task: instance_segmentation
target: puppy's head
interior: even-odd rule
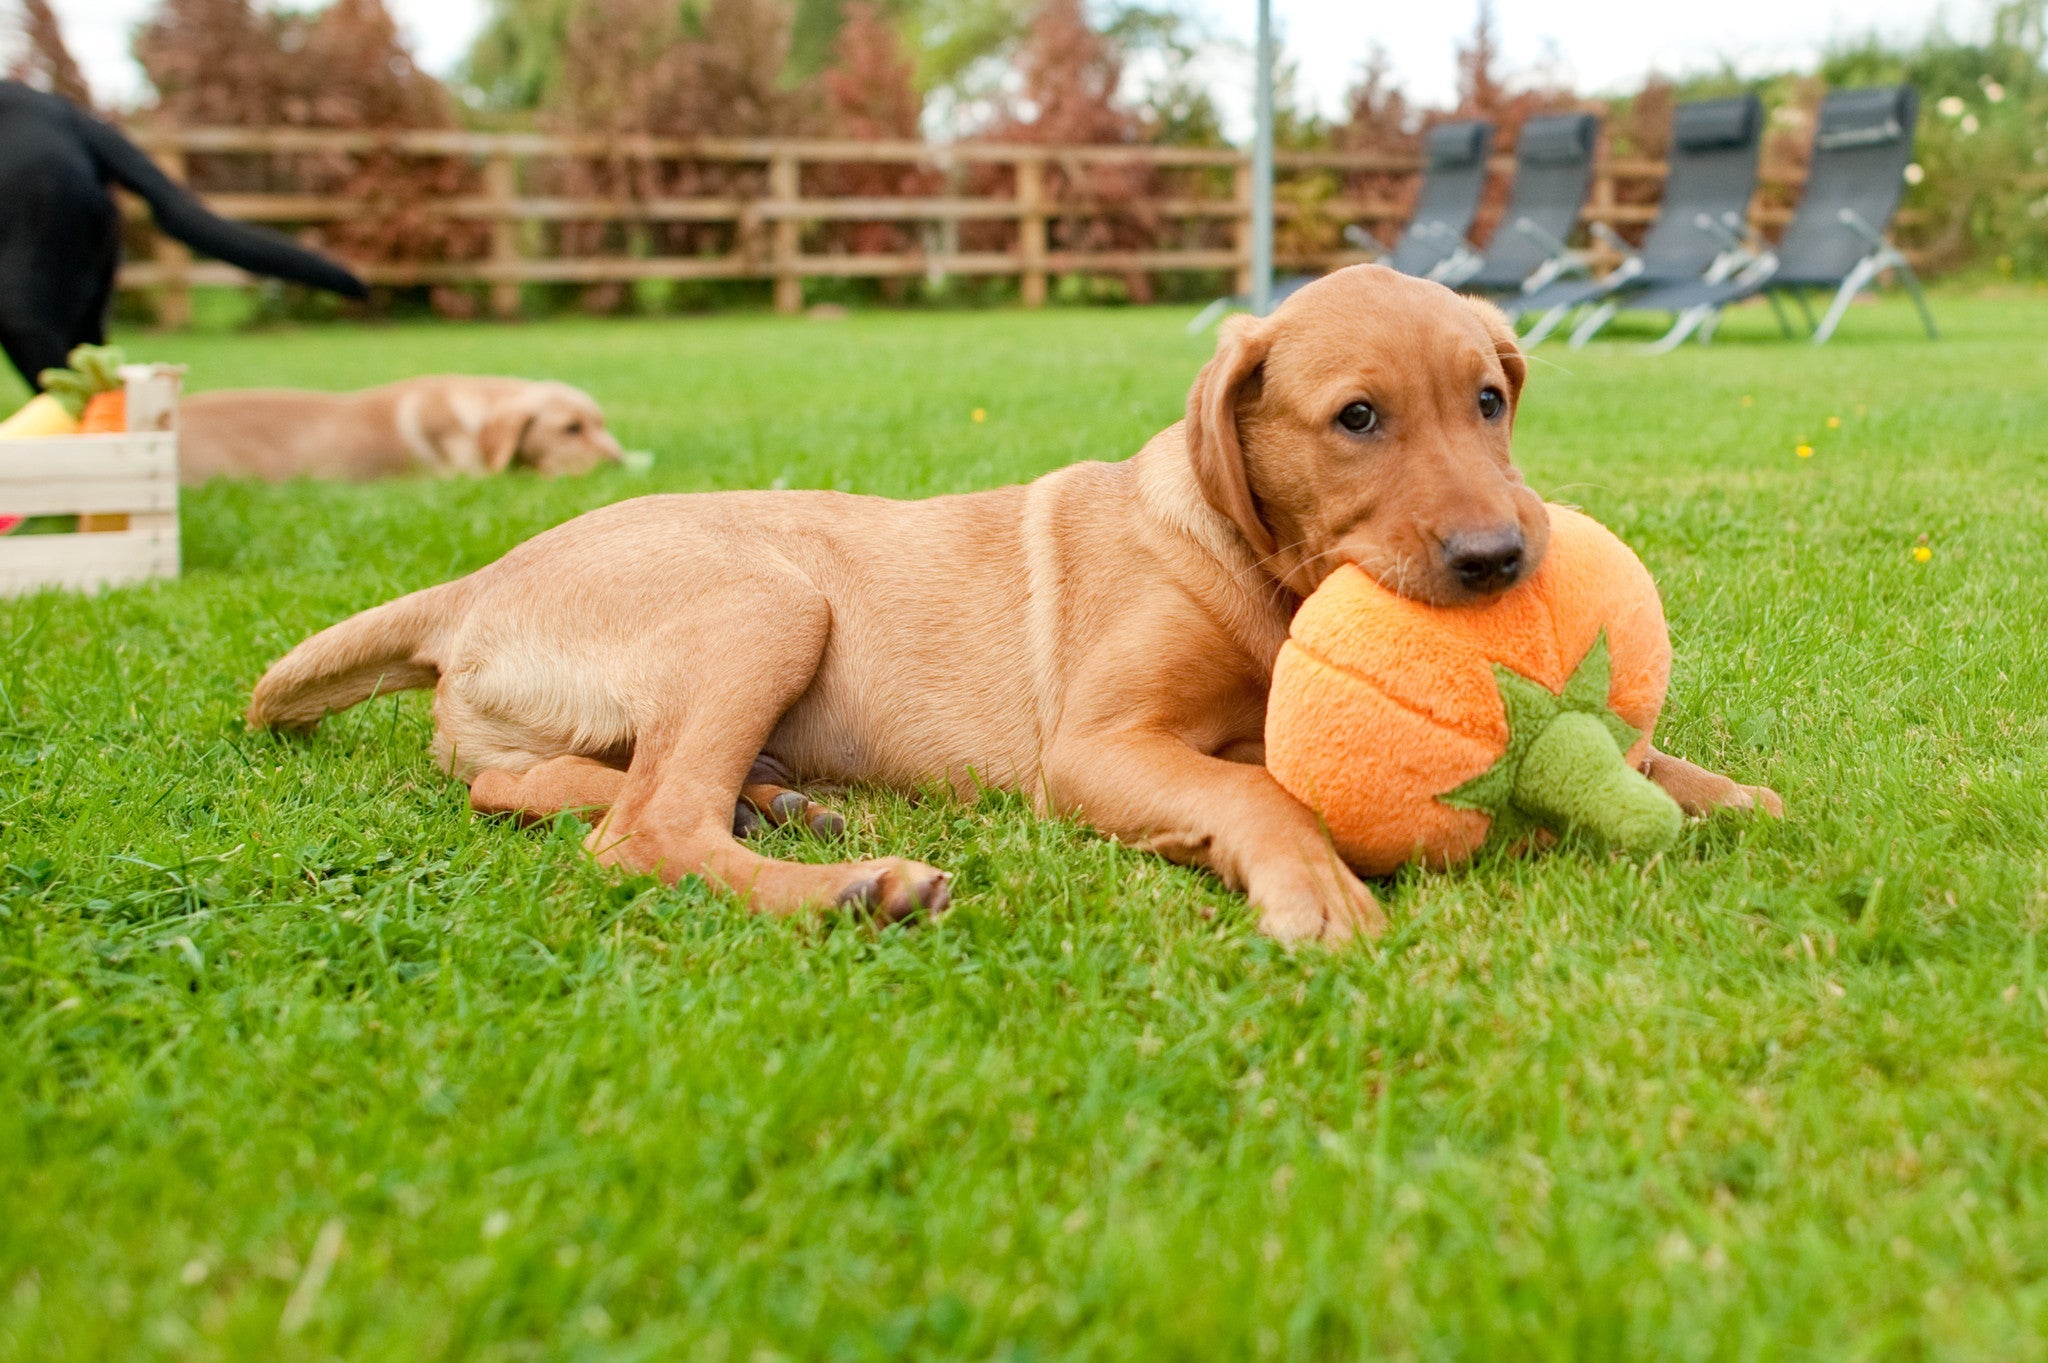
[[[621,446],[607,429],[601,407],[587,394],[564,383],[530,383],[490,413],[480,430],[479,441],[486,468],[494,474],[518,463],[546,476],[581,474],[621,459]]]
[[[1510,458],[1510,431],[1527,369],[1513,331],[1498,309],[1379,266],[1343,269],[1300,290],[1268,318],[1233,317],[1190,393],[1185,433],[1194,470],[1206,499],[1235,524],[1275,579],[1304,596],[1347,561],[1404,595],[1444,605],[1497,594],[1535,571],[1548,545],[1548,521],[1541,500],[1524,485]]]

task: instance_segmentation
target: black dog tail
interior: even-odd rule
[[[139,195],[149,206],[159,229],[197,251],[256,273],[287,279],[355,299],[367,296],[364,281],[342,266],[297,245],[281,234],[228,221],[209,211],[198,198],[164,174],[138,147],[112,128],[89,115],[73,111],[77,131],[104,175]]]

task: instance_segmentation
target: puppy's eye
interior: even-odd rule
[[[565,428],[565,433],[569,435],[574,436],[582,434],[584,429],[583,423],[579,420],[570,422]]]
[[[1376,409],[1368,402],[1358,401],[1350,404],[1341,410],[1337,417],[1338,424],[1348,431],[1357,434],[1367,433],[1376,428],[1379,418]]]
[[[1506,407],[1506,399],[1499,389],[1490,386],[1481,390],[1478,400],[1479,410],[1485,420],[1491,421],[1500,416]]]

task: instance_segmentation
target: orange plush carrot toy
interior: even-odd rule
[[[1661,601],[1646,568],[1614,534],[1575,510],[1550,506],[1551,542],[1542,566],[1529,580],[1481,604],[1442,607],[1403,598],[1350,565],[1333,574],[1299,610],[1275,668],[1267,721],[1267,766],[1283,786],[1322,815],[1342,856],[1363,874],[1384,874],[1413,859],[1438,867],[1467,858],[1490,840],[1513,844],[1538,830],[1587,832],[1622,850],[1645,855],[1672,844],[1682,824],[1677,804],[1639,773],[1668,687],[1671,655]]]

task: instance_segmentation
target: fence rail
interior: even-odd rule
[[[521,285],[741,280],[771,281],[778,310],[800,310],[806,279],[935,276],[1012,277],[1026,305],[1042,305],[1054,276],[1219,272],[1248,290],[1251,194],[1248,158],[1232,149],[576,136],[438,131],[379,134],[296,129],[142,128],[134,137],[171,176],[193,184],[227,218],[317,232],[405,215],[479,228],[476,247],[449,258],[357,261],[360,273],[374,285],[479,287],[498,316],[518,313]],[[1279,152],[1282,268],[1319,271],[1370,258],[1341,244],[1340,226],[1360,223],[1387,240],[1405,218],[1421,166],[1415,158],[1379,152]],[[452,194],[345,196],[286,189],[208,191],[207,163],[291,164],[294,158],[368,158],[457,165],[469,187]],[[194,262],[180,245],[157,234],[147,256],[124,265],[120,286],[151,293],[161,323],[180,326],[189,318],[192,287],[246,283],[249,277],[227,265]],[[711,169],[742,186],[705,194],[559,193],[546,169],[579,163],[617,168],[687,165]],[[1586,217],[1624,231],[1655,218],[1654,187],[1666,173],[1658,161],[1601,158]],[[836,194],[804,183],[806,172],[877,166],[912,168],[938,190],[927,194]],[[897,250],[806,249],[805,233],[828,233],[834,224],[884,224],[922,229],[919,245]],[[1073,245],[1065,228],[1119,216],[1178,226],[1176,243]],[[1802,173],[1766,165],[1751,224],[1769,232],[1787,221]],[[664,253],[651,246],[648,231],[664,224],[728,229],[720,248]],[[599,253],[567,252],[548,232],[573,223],[624,234],[622,246]],[[1088,188],[1091,174],[1121,166],[1154,177],[1146,193],[1105,196]],[[994,226],[1002,239],[994,246],[962,244],[961,234]],[[1492,166],[1499,181],[1512,175],[1512,159],[1499,156]]]

